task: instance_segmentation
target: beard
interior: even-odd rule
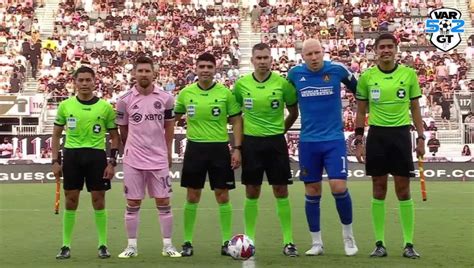
[[[147,79],[143,80],[141,78],[138,82],[139,84],[142,88],[146,88],[151,84],[150,80]]]

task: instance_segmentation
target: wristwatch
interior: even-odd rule
[[[424,134],[420,136],[419,135],[416,139],[416,141],[417,143],[419,139],[422,139],[424,142],[426,140],[426,136]]]
[[[354,144],[354,145],[358,146],[356,145],[359,145],[363,144],[363,141],[360,139],[355,139]]]
[[[109,164],[110,164],[114,167],[118,166],[117,165],[117,162],[115,158],[109,158],[108,163]]]
[[[232,146],[232,149],[241,150],[242,148],[242,146],[240,145],[236,146]]]

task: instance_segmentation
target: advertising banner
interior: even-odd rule
[[[0,96],[0,116],[29,116],[30,114],[30,97],[28,96],[12,95],[4,95]]]
[[[54,182],[55,178],[51,170],[51,164],[19,164],[17,165],[0,165],[0,184],[11,183],[41,183]],[[474,165],[471,163],[425,163],[424,168],[424,172],[426,180],[431,181],[470,181],[474,180]],[[349,163],[349,171],[348,169],[349,180],[367,180],[370,178],[365,175],[365,169],[363,164],[355,163]],[[182,163],[174,163],[170,171],[170,176],[173,181],[180,181],[181,177]],[[295,181],[299,179],[300,172],[298,163],[292,161],[291,165],[292,173]],[[119,181],[123,180],[122,164],[118,164],[116,168],[116,175],[113,181]],[[241,170],[240,168],[235,171],[236,179],[240,181],[241,175]],[[417,180],[420,172],[416,170],[417,177],[412,179]]]

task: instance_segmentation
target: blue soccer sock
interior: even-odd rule
[[[347,188],[346,191],[342,193],[332,193],[335,199],[337,210],[342,224],[347,225],[352,223],[353,216],[352,211],[352,204],[351,197]]]
[[[321,196],[312,196],[306,195],[305,202],[305,206],[306,216],[310,232],[319,232],[320,230],[320,202]]]

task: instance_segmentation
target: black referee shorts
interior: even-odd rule
[[[207,173],[209,176],[210,186],[212,190],[217,189],[235,189],[235,181],[234,172],[231,167],[231,157],[229,147],[227,142],[217,142],[213,143],[199,142],[194,142],[188,140],[184,156],[181,183],[182,187],[197,189],[202,189],[204,186]]]
[[[366,143],[366,174],[372,176],[382,176],[388,174],[392,174],[393,176],[414,177],[414,165],[413,161],[410,130],[410,126],[394,127],[384,127],[370,126]]]
[[[287,145],[286,140],[283,134],[265,137],[244,136],[242,147],[242,183],[245,185],[261,185],[263,181],[263,176],[265,172],[270,185],[287,185],[293,183],[292,179]]]
[[[64,149],[64,155],[62,167],[63,177],[64,177],[63,186],[64,190],[82,190],[85,180],[87,191],[108,191],[111,187],[111,181],[103,178],[104,172],[107,165],[107,161],[106,152],[103,150],[87,148],[81,148],[77,149]]]

